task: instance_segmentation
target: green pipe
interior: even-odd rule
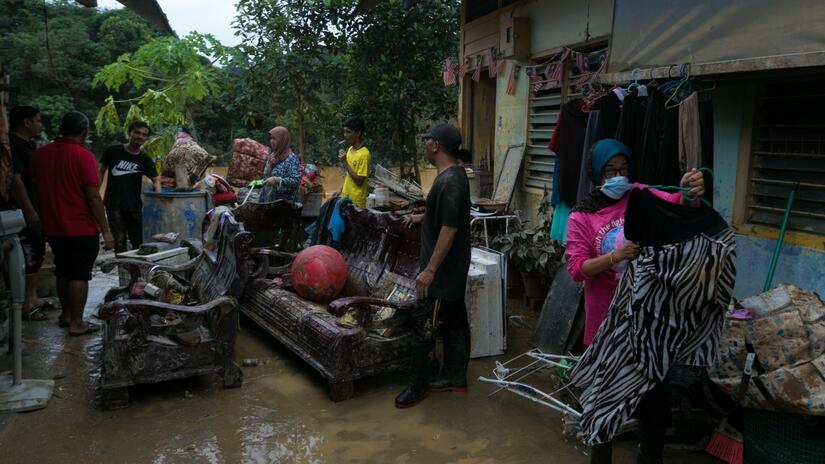
[[[795,183],[790,193],[784,214],[784,216],[779,235],[777,239],[775,249],[772,258],[763,290],[765,292],[769,291],[771,286],[781,250],[784,240],[784,238],[796,193],[798,189],[798,183]]]

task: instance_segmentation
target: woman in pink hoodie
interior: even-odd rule
[[[628,177],[630,170],[630,155],[626,146],[615,139],[602,139],[592,149],[592,176],[598,188],[573,208],[568,220],[566,253],[568,270],[575,280],[584,282],[585,310],[585,322],[584,345],[590,345],[601,323],[604,319],[627,261],[639,255],[639,248],[635,243],[624,240],[624,218],[630,189],[645,188],[642,184],[630,183]],[[692,170],[683,176],[680,186],[690,188],[688,196],[696,198],[704,194],[704,181],[702,172]],[[670,193],[652,190],[655,195],[674,203],[685,202],[685,196],[682,192]]]

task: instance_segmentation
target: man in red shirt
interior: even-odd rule
[[[111,249],[115,243],[106,220],[103,204],[99,192],[100,182],[95,155],[83,146],[89,127],[89,119],[81,112],[69,112],[63,117],[60,127],[62,137],[34,152],[30,167],[30,174],[33,181],[37,207],[41,220],[43,232],[54,254],[58,294],[62,307],[62,313],[59,320],[61,327],[68,327],[69,335],[76,336],[98,331],[100,327],[82,320],[88,292],[88,283],[99,249],[98,232],[102,231],[105,249]]]

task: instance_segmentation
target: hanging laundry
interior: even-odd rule
[[[709,365],[715,357],[723,315],[735,284],[735,241],[733,232],[717,212],[710,208],[674,204],[659,198],[646,188],[630,192],[625,221],[625,237],[641,245],[641,252],[638,258],[629,262],[624,272],[606,318],[600,327],[593,342],[569,375],[573,385],[585,389],[579,399],[583,409],[581,424],[585,443],[591,445],[610,441],[638,409],[643,397],[663,382],[671,366],[677,364],[698,366]]]
[[[701,143],[701,127],[699,119],[699,105],[697,92],[693,92],[679,104],[679,119],[678,148],[680,169],[684,172],[701,167],[702,150]]]
[[[554,207],[551,225],[550,236],[551,239],[564,245],[567,243],[567,229],[568,219],[571,212],[571,207],[564,202],[560,202]]]
[[[593,173],[591,173],[591,151],[596,142],[604,138],[602,123],[602,110],[591,109],[588,118],[585,135],[581,160],[577,193],[577,203],[581,201],[591,193],[595,188],[593,181]]]
[[[560,200],[572,206],[577,203],[579,173],[581,168],[581,161],[589,115],[587,107],[580,98],[566,103],[562,106],[560,117],[564,119],[564,123],[560,129],[558,149],[554,169],[559,171],[558,193]]]
[[[626,145],[632,156],[641,159],[642,155],[641,151],[644,143],[644,126],[647,107],[647,96],[643,97],[637,94],[632,93],[625,97],[621,110],[618,126],[616,132],[616,138]],[[637,173],[638,163],[634,163],[633,169],[634,175],[634,179],[638,180]]]
[[[678,109],[667,109],[665,105],[667,98],[657,89],[653,89],[648,96],[644,125],[642,136],[643,144],[637,155],[633,153],[635,162],[632,166],[635,181],[648,184],[677,185],[681,179],[682,173],[679,168],[678,151]]]
[[[713,156],[714,148],[713,104],[711,100],[706,101],[700,101],[699,107],[700,134],[702,151],[701,162],[701,167],[709,169],[712,174],[714,166]],[[713,176],[706,171],[705,174],[705,199],[713,205]]]

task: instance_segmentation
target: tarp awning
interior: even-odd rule
[[[740,1],[718,0],[615,0],[614,20],[608,71],[613,73],[638,69],[665,67],[673,64],[722,62],[818,52],[825,52],[825,3],[802,0],[758,0]]]

